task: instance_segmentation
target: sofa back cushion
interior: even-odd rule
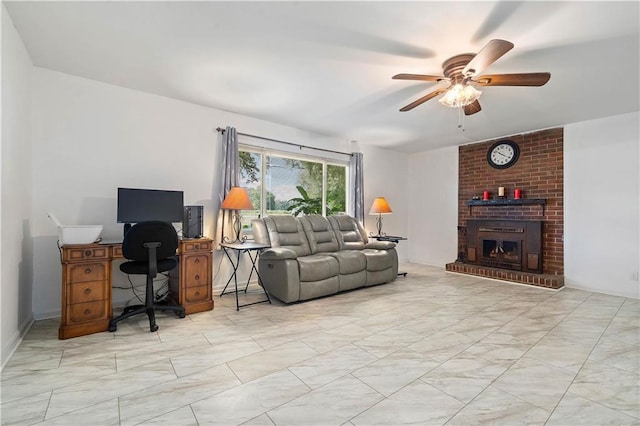
[[[368,239],[365,231],[355,218],[347,215],[332,215],[328,219],[336,235],[340,249],[351,250],[351,249],[358,250],[364,249]]]
[[[339,245],[335,234],[327,218],[320,215],[307,215],[299,218],[308,241],[310,249],[313,254],[323,252],[334,252],[339,250]]]
[[[281,214],[283,215],[271,215],[263,218],[270,241],[271,247],[283,247],[293,250],[299,256],[305,256],[311,254],[311,250],[300,221],[292,215]]]
[[[252,226],[254,242],[260,244],[272,245],[271,244],[269,236],[264,219],[262,218],[252,219]]]

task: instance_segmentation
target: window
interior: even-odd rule
[[[243,228],[250,228],[253,219],[267,215],[288,213],[293,215],[314,214],[328,215],[342,213],[346,213],[347,187],[347,164],[334,160],[312,157],[299,157],[285,153],[242,146],[240,150],[240,186],[246,187],[255,210],[251,211],[243,211]]]

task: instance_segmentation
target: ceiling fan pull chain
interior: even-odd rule
[[[464,119],[465,115],[464,112],[463,107],[459,107],[458,110],[458,125],[457,127],[463,131],[464,131]]]

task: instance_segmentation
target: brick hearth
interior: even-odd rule
[[[454,272],[513,282],[555,289],[563,288],[564,284],[564,276],[559,275],[539,274],[528,273],[503,269],[472,265],[460,262],[446,263],[446,270],[450,272]]]

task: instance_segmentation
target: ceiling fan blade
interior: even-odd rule
[[[482,49],[465,67],[462,72],[463,76],[472,77],[477,75],[514,47],[513,43],[503,40],[495,39],[488,42]]]
[[[547,83],[550,78],[550,73],[523,73],[521,74],[505,74],[483,75],[472,81],[477,85],[484,86],[541,86]]]
[[[400,109],[401,112],[405,112],[410,110],[437,96],[447,90],[446,86],[445,88],[439,88],[433,91],[411,103]]]
[[[410,74],[406,74],[402,73],[404,74],[398,74],[392,77],[392,79],[407,80],[431,81],[437,82],[438,81],[445,79],[445,77],[443,76],[426,75]]]
[[[481,111],[481,107],[478,100],[477,100],[472,103],[463,107],[465,115],[471,115]]]

